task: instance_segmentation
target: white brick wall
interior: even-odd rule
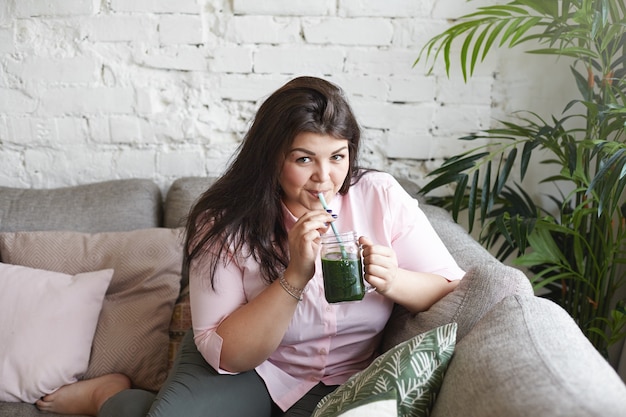
[[[136,176],[154,179],[164,188],[180,175],[215,175],[221,173],[246,129],[261,100],[292,77],[305,74],[325,77],[344,87],[364,129],[363,163],[419,182],[447,156],[462,149],[457,137],[488,126],[514,109],[536,107],[535,97],[539,92],[547,112],[558,112],[562,94],[569,86],[551,80],[520,52],[494,55],[481,65],[470,83],[464,84],[455,66],[450,80],[443,73],[439,62],[433,75],[427,75],[424,65],[412,66],[419,50],[430,37],[442,31],[452,19],[492,0],[353,0],[131,0],[0,0],[0,186],[31,187],[53,187]],[[541,76],[527,78],[529,68]]]

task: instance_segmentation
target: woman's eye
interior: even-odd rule
[[[296,160],[296,162],[301,163],[306,163],[311,161],[311,158],[306,156],[305,157],[301,157]]]
[[[331,158],[331,160],[335,161],[339,161],[343,160],[345,156],[341,154],[336,154],[338,155],[333,155]]]

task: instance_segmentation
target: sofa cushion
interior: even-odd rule
[[[415,314],[411,313],[401,306],[396,305],[386,326],[382,344],[383,352],[401,342],[426,331],[450,322],[458,323],[457,342],[463,338],[481,318],[485,314],[496,304],[507,296],[515,294],[533,295],[532,288],[527,277],[521,271],[494,261],[477,265],[468,269],[465,275],[455,290],[448,294],[432,306],[429,310]]]
[[[104,297],[113,274],[111,269],[72,275],[0,263],[0,332],[3,336],[3,341],[0,345],[0,376],[0,401],[32,403],[64,385],[75,382],[87,371],[92,343]]]
[[[211,184],[215,181],[215,178],[209,177],[184,177],[178,179],[173,182],[168,191],[166,197],[164,211],[164,227],[174,228],[184,226],[190,209],[195,201],[199,198],[202,193],[208,189]]]
[[[624,416],[626,411],[626,387],[614,370],[585,337],[571,317],[558,305],[548,300],[532,296],[512,296],[504,299],[489,312],[457,346],[433,411],[432,417],[457,415],[483,417],[498,416],[517,417],[553,417]]]
[[[72,274],[108,268],[114,269],[114,274],[103,304],[102,312],[93,342],[92,356],[85,377],[89,378],[113,372],[120,372],[129,376],[136,387],[157,391],[167,376],[168,364],[168,332],[174,303],[179,294],[182,257],[180,229],[151,228],[126,232],[114,232],[91,234],[72,232],[21,232],[0,234],[0,256],[3,262]]]
[[[15,231],[64,230],[91,232],[120,231],[160,226],[162,199],[161,191],[153,181],[142,179],[124,179],[53,189],[25,189],[0,187],[0,232]]]
[[[379,397],[385,393],[395,393],[398,416],[428,416],[436,395],[443,380],[445,371],[454,351],[457,327],[456,323],[450,323],[414,337],[400,344],[380,356],[368,367],[355,375],[318,403],[312,417],[338,417],[357,406],[364,408],[369,403],[374,409],[379,407],[378,401],[386,401],[389,396]]]

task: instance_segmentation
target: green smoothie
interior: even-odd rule
[[[328,253],[321,259],[326,300],[331,303],[350,301],[357,301],[363,299],[365,291],[362,275],[361,259],[354,254],[348,254],[347,259],[342,259],[341,253]]]

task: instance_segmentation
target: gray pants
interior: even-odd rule
[[[334,390],[337,386],[327,386],[320,383],[310,391],[296,404],[284,413],[274,404],[263,381],[255,371],[251,371],[234,375],[225,375],[217,373],[204,359],[198,351],[193,340],[193,333],[189,330],[181,343],[177,357],[169,376],[158,394],[136,389],[125,390],[107,400],[100,410],[99,417],[176,417],[180,416],[191,417],[309,417],[317,404],[323,397]]]

